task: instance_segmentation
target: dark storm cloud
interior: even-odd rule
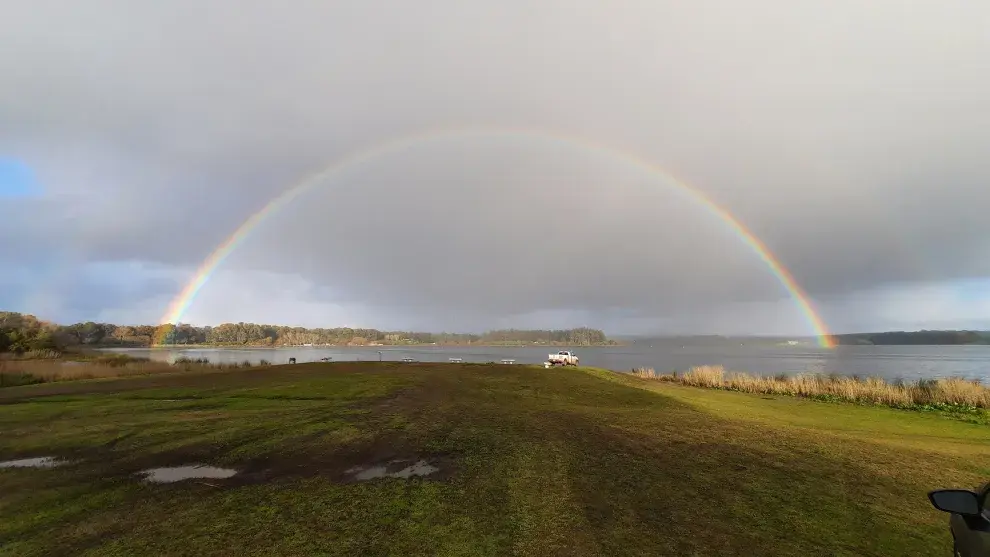
[[[988,161],[990,8],[979,5],[832,2],[818,7],[781,1],[719,2],[691,7],[679,2],[424,3],[370,2],[339,3],[161,2],[37,2],[7,3],[0,28],[0,157],[20,160],[32,168],[46,197],[0,199],[0,236],[0,264],[25,266],[56,252],[63,262],[144,260],[186,268],[194,267],[245,218],[301,177],[362,146],[430,127],[519,126],[593,138],[661,163],[729,208],[776,253],[813,296],[825,300],[911,281],[936,282],[990,274]],[[428,323],[498,320],[537,312],[573,311],[592,320],[714,315],[731,303],[772,301],[787,295],[762,263],[720,220],[660,181],[606,156],[529,138],[494,141],[452,138],[413,146],[344,173],[265,222],[229,261],[228,268],[294,274],[307,284],[305,295],[327,303],[364,304]]]

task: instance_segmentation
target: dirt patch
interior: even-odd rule
[[[12,460],[4,461],[0,462],[0,468],[50,468],[66,464],[68,461],[60,459],[57,457],[45,456],[47,457],[40,457]]]
[[[408,479],[412,477],[427,477],[442,471],[440,467],[435,466],[425,459],[413,461],[409,459],[396,459],[384,463],[365,466],[352,467],[344,472],[354,481],[366,481],[386,477]]]
[[[444,456],[424,456],[422,457],[396,458],[383,461],[369,461],[369,463],[344,467],[340,461],[325,461],[280,459],[256,459],[245,463],[240,472],[224,480],[224,484],[232,486],[260,484],[286,479],[306,477],[322,476],[339,483],[351,483],[373,479],[379,477],[391,477],[402,478],[423,477],[435,481],[443,481],[452,476],[455,470],[454,460]]]
[[[171,483],[191,479],[226,479],[235,475],[237,471],[233,469],[215,467],[204,465],[196,464],[192,465],[156,468],[144,470],[138,473],[146,480],[153,483]]]
[[[321,476],[335,482],[348,483],[367,480],[378,474],[397,477],[427,477],[431,480],[440,481],[450,478],[456,470],[456,460],[450,456],[442,454],[423,454],[381,438],[375,443],[356,450],[323,454],[278,455],[252,459],[243,464],[242,472],[228,480],[235,484],[253,484],[274,481],[284,478]]]
[[[88,461],[105,463],[99,467],[104,478],[108,475],[126,477],[151,469],[188,466],[192,463],[208,463],[225,468],[236,469],[237,473],[228,477],[207,481],[217,486],[233,487],[312,477],[322,477],[337,483],[354,483],[357,470],[384,466],[386,475],[402,472],[402,476],[427,478],[431,481],[443,481],[453,476],[457,469],[456,459],[451,455],[422,450],[422,446],[399,433],[380,436],[371,441],[328,450],[323,447],[303,444],[296,450],[275,452],[259,456],[233,460],[224,457],[213,444],[191,445],[164,452],[129,458],[125,455],[115,455],[105,447],[89,452]],[[241,439],[243,443],[250,444],[252,439]]]

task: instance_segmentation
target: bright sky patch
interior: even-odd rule
[[[41,193],[41,189],[36,180],[34,173],[31,168],[22,162],[14,159],[0,157],[0,197],[25,197],[37,195]]]

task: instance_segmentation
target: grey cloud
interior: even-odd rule
[[[594,138],[664,165],[729,208],[772,249],[813,296],[824,300],[910,281],[942,281],[990,274],[986,218],[990,113],[988,6],[966,5],[836,2],[818,6],[771,0],[745,3],[606,2],[391,2],[317,3],[97,1],[84,4],[39,0],[6,4],[0,38],[0,154],[24,159],[36,169],[49,196],[40,200],[2,200],[0,234],[19,241],[0,245],[0,263],[26,265],[53,251],[74,262],[141,259],[191,269],[249,215],[297,179],[361,147],[430,127],[524,127]],[[382,308],[429,323],[489,321],[564,313],[605,322],[641,319],[706,320],[723,328],[730,304],[775,302],[786,294],[756,257],[714,217],[650,177],[600,155],[537,140],[485,141],[450,139],[380,158],[319,188],[261,226],[229,261],[227,268],[291,273],[312,284],[312,299]]]
[[[43,318],[56,318],[64,322],[98,320],[103,312],[125,308],[133,313],[136,307],[144,305],[147,300],[160,297],[162,292],[174,291],[180,283],[181,277],[166,268],[137,261],[94,262],[80,263],[51,258],[42,264],[35,262],[32,266],[8,267],[0,278],[0,306],[8,310],[35,314]],[[146,323],[155,320],[160,315],[155,307],[154,315],[140,312]]]

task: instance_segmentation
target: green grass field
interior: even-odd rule
[[[337,363],[68,382],[0,389],[0,460],[54,454],[74,461],[55,469],[0,469],[0,555],[606,555],[949,555],[948,517],[930,508],[925,492],[937,487],[973,487],[990,477],[990,427],[917,412],[692,388],[601,371],[490,365]],[[147,467],[190,463],[228,466],[241,472],[232,478],[150,485],[134,475]],[[353,480],[346,470],[398,458],[426,458],[442,470],[428,478]]]

